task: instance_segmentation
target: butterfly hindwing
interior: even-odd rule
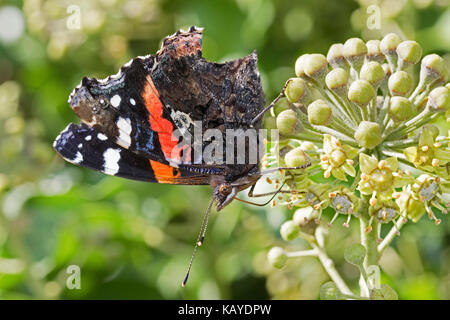
[[[209,184],[208,176],[187,170],[183,168],[175,168],[166,163],[141,157],[130,151],[117,145],[113,139],[98,131],[84,124],[79,125],[71,124],[56,138],[54,145],[55,150],[67,161],[77,165],[112,175],[134,180],[163,183],[176,184],[199,184],[197,185]]]

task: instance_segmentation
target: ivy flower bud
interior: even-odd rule
[[[364,64],[360,72],[360,79],[368,81],[374,88],[378,88],[378,87],[384,78],[385,77],[385,73],[381,65],[377,62],[372,61]]]
[[[304,66],[304,62],[306,58],[309,54],[303,54],[296,60],[295,65],[295,73],[297,76],[298,77],[305,77]]]
[[[284,159],[286,166],[291,167],[297,167],[302,166],[308,163],[309,159],[305,152],[299,147],[293,149],[286,153]]]
[[[390,76],[388,82],[388,87],[391,93],[391,95],[401,96],[405,96],[409,93],[412,88],[413,84],[413,80],[412,78],[407,72],[403,71],[397,71]]]
[[[344,252],[344,257],[347,262],[353,265],[358,266],[362,266],[364,260],[366,255],[366,250],[364,246],[360,244],[356,243],[358,244],[353,244],[347,247]]]
[[[295,111],[290,109],[280,112],[276,119],[276,124],[278,131],[279,129],[280,134],[287,136],[292,135],[299,132],[301,129],[301,124]]]
[[[393,33],[389,33],[381,40],[380,45],[380,50],[385,56],[391,68],[391,70],[395,70],[395,68],[397,64],[397,54],[396,50],[399,44],[402,42],[400,38],[397,34]]]
[[[431,91],[428,97],[428,104],[433,110],[440,111],[446,111],[450,109],[450,91],[448,88],[444,87],[437,87]]]
[[[380,44],[380,51],[385,55],[395,53],[398,46],[402,41],[398,35],[394,33],[390,33],[386,35],[385,35],[381,41]]]
[[[292,103],[296,103],[300,102],[304,99],[307,94],[307,88],[306,83],[303,79],[299,78],[292,78],[290,79],[289,79],[284,93],[288,101]]]
[[[349,75],[347,71],[341,68],[335,68],[326,75],[325,81],[328,88],[334,92],[339,95],[344,95],[344,92],[345,94],[347,90],[347,86],[349,79]]]
[[[308,121],[313,125],[326,125],[329,121],[331,119],[332,113],[331,107],[324,100],[318,99],[310,104],[308,107],[307,111],[308,115]]]
[[[344,49],[344,45],[340,43],[336,43],[338,44],[333,44],[329,49],[327,56],[327,60],[330,65],[334,68],[341,68],[346,69],[348,68],[348,64],[345,58],[344,57],[343,51]]]
[[[364,80],[357,80],[352,83],[349,89],[348,94],[348,99],[356,104],[361,107],[363,107],[367,105],[370,101],[374,99],[375,95],[376,94],[374,89],[370,83],[368,81]]]
[[[395,96],[391,98],[389,112],[392,119],[397,122],[404,121],[411,118],[412,117],[414,113],[414,109],[413,105],[409,99],[403,97]]]
[[[276,268],[281,269],[286,263],[288,259],[288,258],[284,250],[280,247],[274,247],[269,250],[269,251],[267,255],[268,260],[270,264]]]
[[[287,241],[291,241],[297,238],[299,234],[299,229],[298,225],[292,220],[286,221],[288,222],[283,223],[280,229],[280,233],[283,239]]]
[[[408,40],[409,41],[404,41],[400,43],[397,47],[396,51],[398,56],[399,62],[399,67],[401,70],[406,68],[411,65],[415,64],[419,62],[422,54],[422,48],[417,42]]]
[[[420,83],[427,85],[435,82],[436,81],[446,81],[447,73],[445,62],[443,58],[436,54],[429,54],[422,59],[420,74]]]
[[[300,227],[304,227],[305,226],[312,221],[313,221],[318,218],[318,216],[319,212],[310,206],[300,208],[296,210],[293,217],[293,221]]]
[[[357,38],[351,38],[344,43],[343,52],[345,58],[352,67],[357,71],[359,71],[364,62],[364,59],[367,53],[367,47],[365,43],[361,39]]]
[[[362,121],[359,125],[354,135],[355,139],[360,146],[367,149],[371,149],[379,145],[382,140],[380,127],[378,123],[366,121]]]
[[[370,40],[366,42],[367,49],[367,53],[366,57],[367,61],[373,61],[377,62],[381,64],[385,59],[384,55],[381,53],[380,48],[380,41],[378,40]]]
[[[309,54],[305,59],[303,65],[303,69],[306,75],[320,82],[323,82],[324,77],[327,71],[328,62],[325,56],[321,54]]]

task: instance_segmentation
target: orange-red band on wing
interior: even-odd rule
[[[179,171],[175,168],[170,166],[153,160],[149,160],[156,179],[159,183],[177,184],[176,183],[178,178],[181,176]]]
[[[147,81],[142,96],[149,114],[149,120],[152,130],[158,133],[159,141],[164,154],[167,159],[176,160],[180,161],[181,149],[177,146],[178,140],[173,134],[175,128],[171,122],[163,117],[163,105],[160,99],[159,94],[150,76],[148,74]]]

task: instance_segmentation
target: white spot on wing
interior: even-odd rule
[[[131,143],[131,139],[130,135],[125,135],[123,131],[119,131],[119,136],[116,141],[117,143],[118,144],[124,148],[127,149],[130,147]]]
[[[130,135],[132,130],[131,123],[131,122],[129,118],[125,119],[126,118],[119,117],[118,122],[117,120],[117,125],[120,131],[123,131],[125,134]]]
[[[92,139],[91,135],[89,135],[85,137],[85,139],[86,141],[90,141]]]
[[[131,100],[129,100],[132,105],[135,106],[136,105],[136,101],[132,98],[129,99]]]
[[[119,145],[127,149],[128,149],[131,144],[131,137],[130,135],[132,131],[131,123],[130,119],[126,119],[121,117],[120,116],[117,122],[117,126],[119,130],[119,136],[116,141]]]
[[[114,95],[111,99],[110,101],[112,106],[116,108],[120,105],[121,99],[122,98],[118,95]]]
[[[82,144],[81,142],[78,146],[79,150],[80,149],[82,148]]]
[[[101,133],[98,133],[97,138],[103,141],[107,140],[108,139],[107,136]]]
[[[119,167],[118,163],[120,159],[120,149],[116,149],[110,148],[105,151],[103,155],[104,161],[104,171],[105,173],[110,175],[114,175],[119,171]]]
[[[74,159],[70,159],[70,161],[68,158],[69,161],[75,164],[78,164],[82,162],[83,161],[83,157],[81,153],[78,151],[76,154],[75,158]]]

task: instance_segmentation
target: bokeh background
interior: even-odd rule
[[[52,149],[53,138],[70,122],[77,122],[66,101],[69,94],[83,76],[103,77],[115,73],[120,66],[134,56],[154,53],[160,46],[161,39],[179,29],[195,25],[205,28],[203,41],[204,55],[208,60],[223,61],[245,55],[257,48],[264,87],[268,100],[276,96],[286,79],[293,75],[293,64],[300,53],[325,53],[332,43],[343,42],[349,37],[378,38],[391,31],[421,43],[425,54],[436,52],[450,61],[450,0],[402,0],[398,1],[340,0],[293,1],[287,0],[207,0],[203,1],[161,0],[36,0],[10,1],[0,0],[0,299],[222,299],[317,299],[320,285],[329,278],[315,258],[292,259],[283,270],[274,270],[266,261],[267,249],[280,243],[279,226],[292,213],[283,208],[262,208],[233,203],[219,214],[213,212],[205,245],[199,251],[187,288],[180,288],[204,211],[211,196],[209,187],[191,187],[148,184],[123,180],[76,167],[61,160]],[[382,259],[383,272],[382,279],[398,291],[401,299],[450,299],[450,222],[445,217],[439,228],[425,218],[416,224],[408,224]],[[350,230],[340,227],[339,220],[330,232],[330,254],[345,277],[357,288],[358,271],[342,260],[345,245],[358,241],[356,220]],[[71,264],[81,267],[81,290],[70,290],[66,287],[67,269]],[[368,30],[367,6],[377,4],[381,9],[381,29]],[[80,12],[80,29],[74,29],[74,16]],[[300,239],[293,247],[306,247]]]

